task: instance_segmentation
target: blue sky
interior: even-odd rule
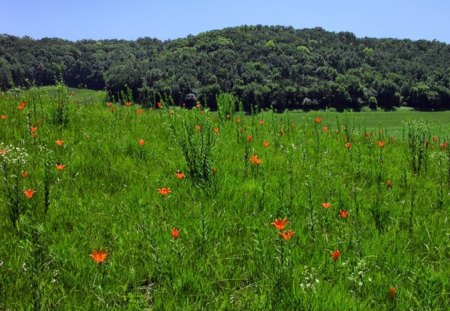
[[[305,28],[321,27],[330,31],[351,31],[359,37],[383,37],[438,40],[450,44],[450,0],[373,0],[369,1],[359,0],[266,0],[230,0],[226,1],[212,0],[130,0],[126,1],[108,0],[80,0],[76,1],[52,0],[0,0],[0,32],[20,36],[28,35],[36,39],[44,37],[58,37],[71,40],[88,39],[136,39],[140,37],[150,37],[164,40],[178,38],[210,30],[247,24],[281,25]]]

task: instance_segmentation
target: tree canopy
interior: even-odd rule
[[[32,39],[28,37],[21,38],[4,34],[0,36],[0,88],[4,90],[18,86],[55,84],[55,78],[61,75],[68,86],[107,90],[113,96],[130,89],[135,100],[144,104],[159,100],[160,96],[171,96],[175,104],[181,105],[194,98],[205,101],[212,108],[216,107],[216,95],[225,92],[232,93],[242,100],[246,109],[255,104],[261,109],[272,107],[279,111],[286,109],[320,109],[327,108],[360,110],[364,106],[389,110],[401,105],[421,110],[439,110],[450,109],[450,45],[438,41],[359,38],[348,32],[328,32],[321,28],[297,30],[291,27],[255,25],[235,27],[211,31],[180,39],[164,41],[151,38],[140,38],[136,41],[116,40],[83,40],[74,42],[55,38]]]

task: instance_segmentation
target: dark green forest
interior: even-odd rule
[[[36,41],[29,37],[17,37],[5,34],[0,36],[0,88],[4,90],[19,87],[52,85],[59,76],[69,87],[82,87],[100,90],[106,89],[114,100],[125,100],[117,94],[131,94],[135,101],[147,105],[170,95],[176,105],[191,105],[198,100],[205,102],[214,110],[216,94],[229,91],[239,98],[247,111],[254,105],[262,109],[272,107],[278,111],[289,109],[301,109],[305,110],[331,108],[338,110],[351,109],[358,111],[364,107],[390,109],[401,106],[407,106],[419,110],[450,110],[450,45],[438,41],[359,38],[349,32],[328,32],[321,28],[297,30],[291,27],[258,25],[237,27],[211,31],[180,39],[164,41],[150,38],[140,38],[136,41],[116,40],[83,40],[74,42],[56,38],[44,38]]]

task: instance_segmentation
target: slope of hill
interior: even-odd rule
[[[84,86],[94,89],[107,89],[112,96],[131,89],[134,99],[143,103],[158,100],[160,96],[171,95],[176,104],[198,100],[206,100],[214,109],[216,93],[231,92],[240,97],[246,109],[251,105],[259,105],[260,109],[273,106],[277,109],[318,109],[330,107],[340,110],[347,108],[358,110],[363,106],[380,107],[388,110],[395,106],[405,105],[421,110],[437,110],[450,109],[450,45],[436,41],[359,38],[348,32],[329,32],[319,28],[297,30],[289,26],[252,26],[243,26],[212,31],[176,40],[164,41],[148,38],[141,38],[135,41],[113,40],[85,40],[74,42],[53,38],[34,40],[28,37],[0,36],[0,88],[6,89],[17,86],[54,84],[56,76],[62,75],[67,86]]]

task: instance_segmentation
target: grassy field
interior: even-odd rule
[[[40,89],[0,98],[0,187],[0,310],[361,310],[448,310],[450,298],[449,190],[450,180],[449,113],[378,112],[340,114],[328,112],[244,115],[236,112],[228,117],[200,107],[190,110],[166,106],[144,109],[134,104],[107,104],[103,94],[77,94],[60,86],[55,89]]]

